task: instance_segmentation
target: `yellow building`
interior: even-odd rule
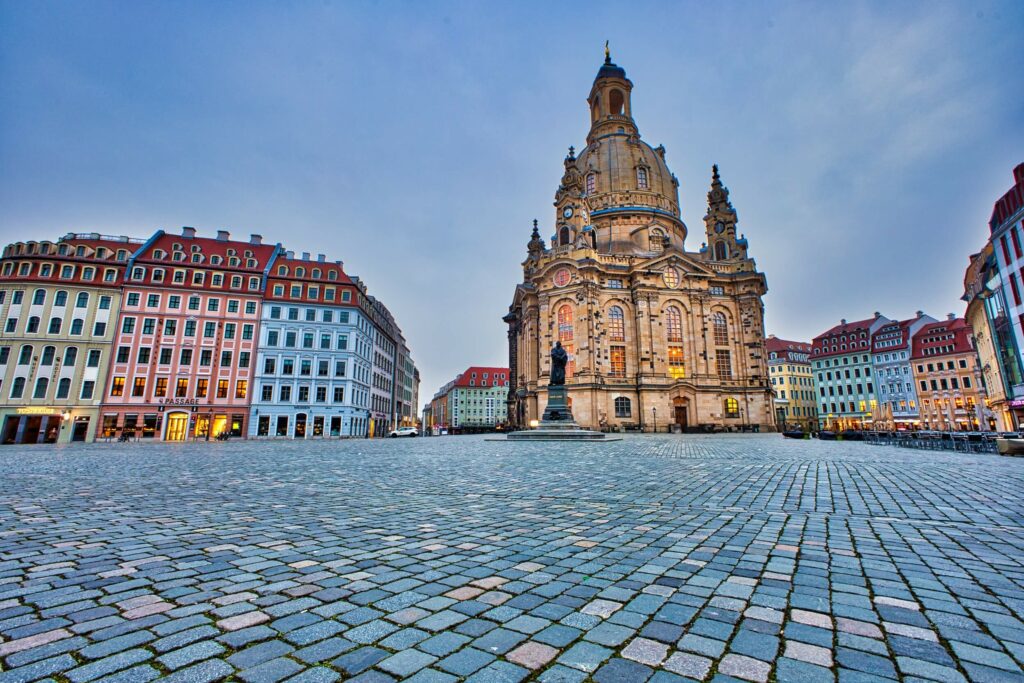
[[[566,382],[573,416],[584,427],[665,431],[671,424],[680,429],[770,429],[774,423],[764,348],[763,303],[767,282],[747,253],[747,241],[736,232],[737,216],[715,166],[704,221],[706,245],[698,251],[686,251],[687,228],[680,215],[677,180],[667,166],[665,147],[652,147],[642,140],[631,111],[631,84],[623,69],[606,57],[588,96],[590,129],[586,146],[577,156],[571,146],[555,198],[554,235],[549,249],[535,224],[520,282],[505,320],[509,326],[511,386],[509,420],[520,428],[539,418],[546,404],[551,348],[559,340],[569,353]]]
[[[769,376],[774,397],[777,415],[777,425],[779,430],[799,426],[806,434],[817,429],[817,399],[814,378],[810,361],[811,343],[782,340],[771,334],[765,344],[768,361]]]
[[[0,420],[3,444],[93,441],[99,417],[99,406],[104,392],[121,294],[120,289],[125,265],[132,252],[140,246],[143,240],[87,234],[69,234],[57,241],[15,243],[5,248],[0,265]]]

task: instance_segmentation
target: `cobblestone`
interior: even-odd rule
[[[637,437],[602,445],[494,444],[473,436],[391,441],[238,442],[188,445],[5,447],[0,456],[0,683],[51,678],[70,681],[236,680],[476,682],[535,680],[546,682],[707,680],[821,682],[1024,680],[1024,462],[997,456],[907,451],[847,442],[785,441],[776,435]]]

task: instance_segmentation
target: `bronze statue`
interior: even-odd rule
[[[550,385],[565,385],[565,370],[568,359],[568,355],[559,340],[551,352],[552,368],[551,366]]]

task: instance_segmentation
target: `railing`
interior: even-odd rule
[[[878,445],[887,445],[924,450],[946,450],[970,453],[996,453],[996,438],[1021,438],[1018,433],[974,432],[943,432],[921,431],[916,432],[894,431],[872,431],[863,433],[866,442]]]

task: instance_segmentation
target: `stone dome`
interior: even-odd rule
[[[592,211],[619,206],[643,206],[667,212],[677,219],[680,214],[677,183],[665,161],[663,147],[655,149],[634,134],[624,132],[609,134],[596,139],[583,150],[576,159],[576,166],[584,180],[584,187]],[[594,177],[591,182],[586,179],[591,173]]]

